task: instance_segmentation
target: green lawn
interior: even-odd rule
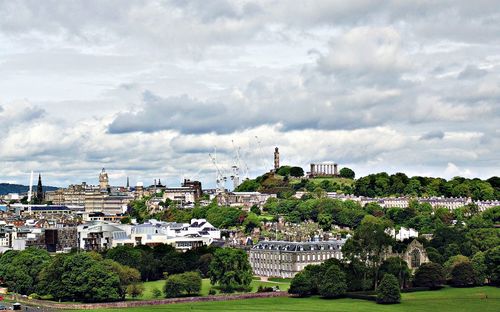
[[[275,286],[279,286],[280,290],[287,291],[291,282],[287,280],[278,280],[274,282],[265,282],[253,279],[251,283],[252,292],[256,292],[260,285],[270,287]],[[154,299],[152,291],[155,288],[162,290],[165,282],[163,279],[158,281],[144,282],[145,290],[142,296],[141,296],[136,299],[143,300],[147,300]],[[204,296],[208,295],[209,290],[213,287],[210,283],[209,279],[203,279],[202,284],[201,295]]]
[[[337,177],[330,178],[330,177],[320,177],[316,178],[313,178],[308,180],[316,184],[320,184],[322,181],[327,180],[331,182],[335,182],[340,185],[347,185],[351,186],[354,184],[354,180],[345,178]],[[300,183],[301,179],[293,179],[289,181],[291,185]]]
[[[327,300],[316,297],[308,298],[291,298],[285,297],[212,302],[189,303],[141,307],[124,309],[128,312],[159,311],[264,311],[337,311],[371,312],[386,311],[395,312],[399,311],[410,312],[467,312],[471,311],[490,312],[500,312],[500,288],[488,287],[478,287],[476,288],[447,288],[436,291],[429,291],[404,294],[402,303],[395,305],[381,305],[368,301],[352,299],[345,299]],[[107,310],[93,310],[96,311],[111,311]]]

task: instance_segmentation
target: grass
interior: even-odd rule
[[[264,286],[268,287],[279,286],[280,290],[284,291],[288,290],[290,284],[290,280],[279,280],[266,282],[254,279],[253,279],[251,283],[252,291],[250,292],[256,292],[259,286]],[[157,280],[159,281],[144,282],[145,289],[143,295],[137,298],[139,300],[148,300],[155,299],[153,296],[153,289],[156,288],[162,291],[164,286],[165,282],[164,280]],[[204,296],[208,295],[209,290],[213,287],[210,283],[209,279],[203,279],[202,282],[201,295]]]
[[[316,184],[320,184],[322,181],[327,180],[331,182],[332,183],[336,182],[337,184],[344,185],[352,186],[354,184],[354,180],[352,179],[343,178],[339,177],[316,177],[318,178],[314,178],[307,180],[310,181]],[[300,183],[301,179],[291,179],[289,184],[296,184]]]
[[[316,297],[306,298],[293,298],[283,297],[212,302],[185,303],[179,304],[127,308],[125,312],[166,311],[268,311],[324,311],[341,312],[348,311],[359,312],[363,311],[370,312],[396,312],[400,311],[411,312],[425,312],[429,311],[448,312],[461,312],[470,311],[493,312],[500,311],[500,288],[490,287],[478,287],[476,288],[446,288],[436,291],[427,291],[403,294],[402,304],[393,305],[380,305],[370,301],[351,299],[343,299],[327,300]],[[117,311],[112,309],[102,309],[97,311]]]

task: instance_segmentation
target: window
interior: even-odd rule
[[[420,266],[421,262],[420,257],[421,259],[420,252],[418,249],[414,249],[410,254],[411,263],[411,267],[413,268],[417,268]]]

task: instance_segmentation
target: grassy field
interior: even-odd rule
[[[256,292],[259,286],[265,286],[270,287],[275,286],[279,286],[280,290],[287,291],[290,284],[290,280],[280,280],[265,282],[253,279],[251,283],[252,292]],[[163,279],[158,281],[144,282],[145,289],[144,294],[136,299],[142,300],[146,300],[155,299],[152,292],[154,288],[162,290],[165,282]],[[209,279],[203,279],[202,282],[201,295],[204,296],[208,295],[209,290],[213,287],[210,283]]]
[[[131,308],[124,309],[128,312],[159,311],[264,311],[328,311],[381,312],[396,312],[400,311],[411,312],[426,312],[430,311],[443,312],[463,312],[468,311],[495,312],[500,311],[500,288],[488,287],[479,287],[475,288],[447,288],[436,291],[428,291],[403,294],[402,304],[392,305],[381,305],[368,301],[352,299],[345,299],[327,300],[316,297],[308,298],[293,298],[283,297],[259,299],[252,299],[229,301],[189,303]],[[113,311],[111,310],[93,310],[97,311]]]

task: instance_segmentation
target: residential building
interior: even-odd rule
[[[331,258],[342,259],[342,247],[346,239],[340,239],[338,240],[306,242],[274,241],[262,241],[251,248],[249,258],[254,274],[260,276],[291,278],[297,273],[304,269],[308,265],[319,264]]]

